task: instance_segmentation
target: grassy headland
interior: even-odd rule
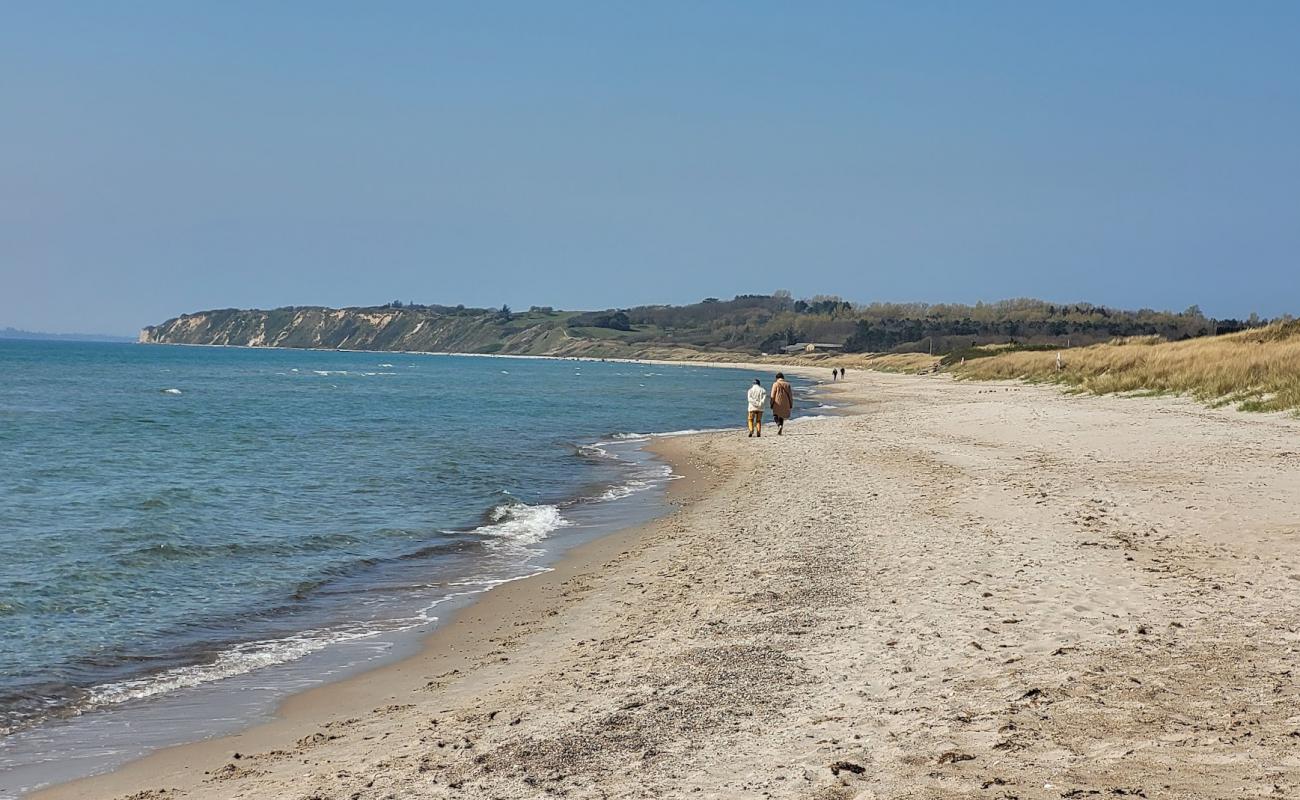
[[[1155,335],[1170,339],[1205,336],[1240,328],[1240,321],[1209,319],[1194,307],[1181,312],[1111,309],[1086,303],[1059,304],[1023,299],[976,305],[853,304],[832,296],[798,299],[782,291],[771,295],[741,295],[729,300],[710,299],[684,306],[648,306],[581,312],[534,306],[526,311],[401,303],[355,308],[290,307],[267,310],[220,309],[182,315],[142,331],[141,341],[168,343],[608,357],[661,357],[672,351],[713,358],[721,354],[738,358],[780,353],[782,348],[800,343],[831,343],[864,357],[873,354],[945,354],[957,349],[1011,342],[1061,346],[1093,344],[1120,336]]]

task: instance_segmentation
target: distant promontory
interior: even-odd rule
[[[1176,340],[1234,331],[1260,321],[1217,320],[1206,317],[1194,306],[1182,312],[1117,310],[1085,303],[1061,304],[1024,298],[977,305],[936,304],[850,303],[834,296],[797,300],[784,291],[769,295],[742,295],[726,301],[713,298],[684,306],[646,306],[590,312],[564,311],[535,306],[525,311],[393,302],[382,306],[339,308],[304,306],[262,310],[222,309],[185,314],[140,331],[140,343],[565,356],[697,358],[709,354],[759,355],[806,343],[833,344],[849,352],[949,352],[974,345],[1009,343],[1046,346],[1076,346],[1128,336],[1153,336]]]

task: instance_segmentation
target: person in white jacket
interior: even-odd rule
[[[759,379],[755,379],[754,385],[750,387],[747,394],[748,408],[748,428],[750,437],[757,436],[761,438],[763,410],[767,395]]]

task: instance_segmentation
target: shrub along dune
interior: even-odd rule
[[[956,377],[981,380],[1010,379],[1062,383],[1090,393],[1185,394],[1216,406],[1234,404],[1244,411],[1300,411],[1300,321],[1286,321],[1232,334],[1168,342],[1148,338],[1124,340],[1068,350],[1009,352],[952,366]]]

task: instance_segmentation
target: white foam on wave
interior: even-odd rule
[[[448,582],[447,586],[472,586],[478,588],[469,592],[462,592],[452,596],[461,596],[488,591],[498,586],[526,579],[553,571],[553,567],[542,567],[530,572],[506,578],[472,577],[467,579],[457,580]]]
[[[655,438],[662,438],[711,433],[725,432],[729,429],[721,428],[713,428],[711,429],[686,429],[673,431],[650,433],[641,433],[633,432],[612,434],[610,438],[620,440],[640,441]]]
[[[378,367],[383,368],[393,368],[394,366],[393,364],[389,363],[382,363],[378,365]]]
[[[169,395],[182,395],[182,390],[175,388],[166,388],[161,390],[161,393]]]
[[[559,507],[552,505],[539,505],[533,506],[522,503],[511,503],[495,507],[492,511],[489,523],[476,529],[477,533],[519,544],[532,544],[546,538],[553,531],[571,524],[561,513]]]
[[[595,443],[591,444],[578,446],[578,452],[583,455],[588,456],[594,456],[607,459],[616,460],[621,460],[618,456],[611,453],[600,443]]]
[[[347,375],[350,373],[346,370],[311,370],[314,374],[322,376],[339,375]]]
[[[439,606],[462,597],[487,591],[497,585],[517,578],[459,581],[449,585],[475,587],[468,591],[451,592],[419,610],[412,616],[352,625],[340,628],[307,630],[284,638],[260,640],[234,645],[222,651],[209,663],[172,668],[156,674],[101,685],[93,688],[79,712],[156,696],[244,675],[261,669],[290,663],[332,646],[415,629],[437,622],[439,618],[432,612]]]
[[[622,499],[649,489],[672,478],[673,474],[671,467],[667,465],[662,465],[644,473],[639,477],[631,479],[621,484],[611,487],[595,498],[596,502],[612,501]]]
[[[337,629],[317,629],[304,631],[284,638],[253,641],[234,645],[218,653],[212,662],[175,668],[151,675],[102,685],[94,688],[86,700],[89,708],[102,707],[147,698],[247,674],[254,671],[295,661],[331,646],[422,626],[438,620],[429,612],[449,598],[439,600],[412,617]]]
[[[656,433],[650,434],[651,437],[672,437],[712,433],[727,432],[728,428],[711,428],[709,429],[688,429]]]

